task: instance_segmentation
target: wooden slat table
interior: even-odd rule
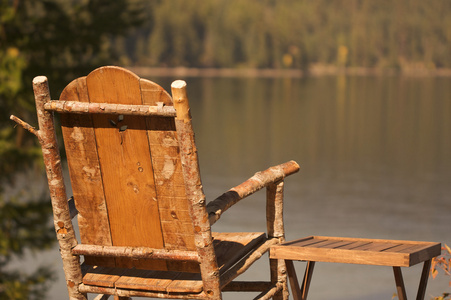
[[[424,264],[417,295],[417,300],[423,300],[425,293],[432,258],[441,254],[441,243],[427,242],[351,238],[311,236],[297,240],[288,242],[270,248],[270,258],[275,259],[284,259],[286,263],[288,275],[294,299],[306,300],[315,262],[328,262],[373,265],[388,266],[393,267],[398,296],[399,300],[407,300],[404,284],[400,267],[409,267],[424,261]],[[302,261],[307,261],[307,265],[302,286],[300,288],[293,264],[293,260]]]

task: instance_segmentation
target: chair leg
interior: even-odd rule
[[[404,283],[402,275],[401,268],[399,267],[393,267],[394,275],[397,288],[397,292],[398,298],[400,300],[407,300],[406,292]]]
[[[285,261],[280,259],[270,259],[270,263],[271,281],[274,284],[281,282],[284,284],[282,291],[279,292],[271,299],[276,300],[287,300],[289,299],[289,295],[287,285],[287,276],[285,270],[286,269],[285,265]]]
[[[431,264],[431,260],[428,260],[424,262],[422,273],[416,299],[419,300],[424,300],[426,288],[427,286],[428,280]]]

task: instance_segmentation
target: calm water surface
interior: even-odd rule
[[[286,179],[285,214],[285,227],[287,240],[312,235],[321,235],[433,241],[451,244],[451,78],[357,77],[320,77],[303,79],[221,78],[187,78],[188,88],[205,193],[210,201],[260,170],[293,159],[301,165],[300,172]],[[395,289],[391,268],[335,264],[317,264],[309,295],[311,299],[391,299]],[[213,229],[219,231],[265,231],[265,193],[261,192],[230,209]],[[415,295],[421,268],[416,267],[403,270],[409,298]],[[445,279],[430,280],[426,299],[450,290]],[[245,277],[256,280],[267,279],[265,259]],[[67,298],[61,273],[61,281],[52,290],[53,299]],[[61,271],[59,256],[55,250],[45,257]],[[252,294],[242,295],[226,293],[225,299],[252,299]],[[152,78],[168,90],[172,78]],[[299,278],[303,276],[304,262],[296,264]]]

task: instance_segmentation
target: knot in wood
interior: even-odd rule
[[[75,286],[75,282],[74,282],[70,280],[67,281],[67,286],[71,288],[73,288]]]
[[[214,277],[219,277],[219,271],[215,271],[210,274]]]
[[[195,241],[195,246],[198,248],[202,248],[206,247],[205,243],[202,241]]]
[[[58,220],[57,225],[60,228],[58,229],[57,230],[57,234],[59,234],[63,235],[64,238],[64,235],[68,233],[67,228],[66,230],[65,225],[63,221],[59,221]]]
[[[64,238],[67,233],[67,229],[65,228],[61,228],[57,230],[57,234],[61,234],[63,238]]]

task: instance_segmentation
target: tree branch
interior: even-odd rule
[[[10,118],[12,120],[23,127],[25,129],[31,133],[33,134],[40,139],[40,135],[39,130],[37,130],[32,126],[27,123],[19,118],[13,115],[11,115]]]

